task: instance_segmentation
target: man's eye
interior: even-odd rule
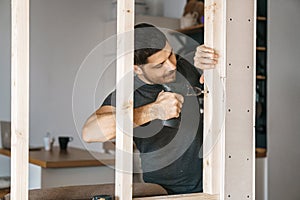
[[[161,68],[163,64],[161,63],[156,65],[152,68],[158,69]]]

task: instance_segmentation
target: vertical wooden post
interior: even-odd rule
[[[133,97],[132,99],[133,91],[133,69],[134,37],[133,31],[134,29],[134,0],[118,0],[117,4],[117,79],[116,92],[117,90],[116,101],[116,164],[115,195],[117,200],[127,200],[132,199],[132,187],[133,153]]]
[[[212,47],[217,50],[220,56],[218,65],[216,69],[211,71],[205,71],[205,78],[206,86],[209,92],[205,97],[204,143],[209,141],[209,144],[204,144],[204,193],[219,194],[221,199],[231,199],[235,200],[246,199],[255,199],[254,175],[255,153],[254,149],[255,145],[254,123],[255,103],[255,48],[256,6],[255,1],[251,0],[243,1],[233,0],[229,1],[217,0],[205,0],[205,45]]]
[[[12,0],[11,8],[12,18],[12,46],[11,44],[12,51],[11,66],[12,64],[11,79],[11,119],[12,123],[11,154],[11,199],[14,200],[20,200],[18,199],[27,200],[28,198],[28,151],[29,129],[29,0]]]

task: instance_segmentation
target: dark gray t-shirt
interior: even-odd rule
[[[198,192],[202,192],[202,156],[200,149],[202,145],[203,129],[203,125],[198,97],[189,96],[185,96],[187,84],[193,86],[201,87],[199,83],[200,74],[193,66],[183,59],[178,59],[177,64],[177,73],[176,82],[170,85],[176,87],[173,92],[184,94],[184,103],[182,109],[179,128],[175,128],[164,126],[162,120],[156,120],[138,127],[134,129],[134,141],[140,153],[144,181],[161,185],[167,190],[169,194],[178,194]],[[134,82],[135,89],[134,94],[134,107],[136,108],[154,102],[161,91],[165,88],[158,84],[152,85],[146,84],[137,77],[135,77]],[[115,106],[115,91],[105,99],[103,105],[110,105]]]

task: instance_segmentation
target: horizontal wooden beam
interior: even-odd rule
[[[182,200],[180,199],[189,200],[219,200],[219,196],[217,195],[213,195],[202,193],[193,193],[191,194],[187,194],[175,195],[159,196],[151,197],[133,198],[133,200]]]

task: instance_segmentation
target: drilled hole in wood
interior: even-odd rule
[[[231,109],[228,109],[228,112],[231,112]]]
[[[250,198],[249,194],[248,196],[247,194],[247,198]]]
[[[231,66],[231,63],[229,63],[229,66]]]
[[[229,199],[231,196],[232,195],[228,195]]]
[[[252,19],[248,19],[249,23],[251,20]]]
[[[247,69],[251,68],[249,67],[251,66],[247,66]]]
[[[231,155],[229,155],[229,158],[231,158]]]
[[[249,158],[247,158],[247,161],[249,161]]]
[[[250,110],[247,110],[247,112],[250,112]]]
[[[232,18],[228,19],[231,21],[232,21]]]

